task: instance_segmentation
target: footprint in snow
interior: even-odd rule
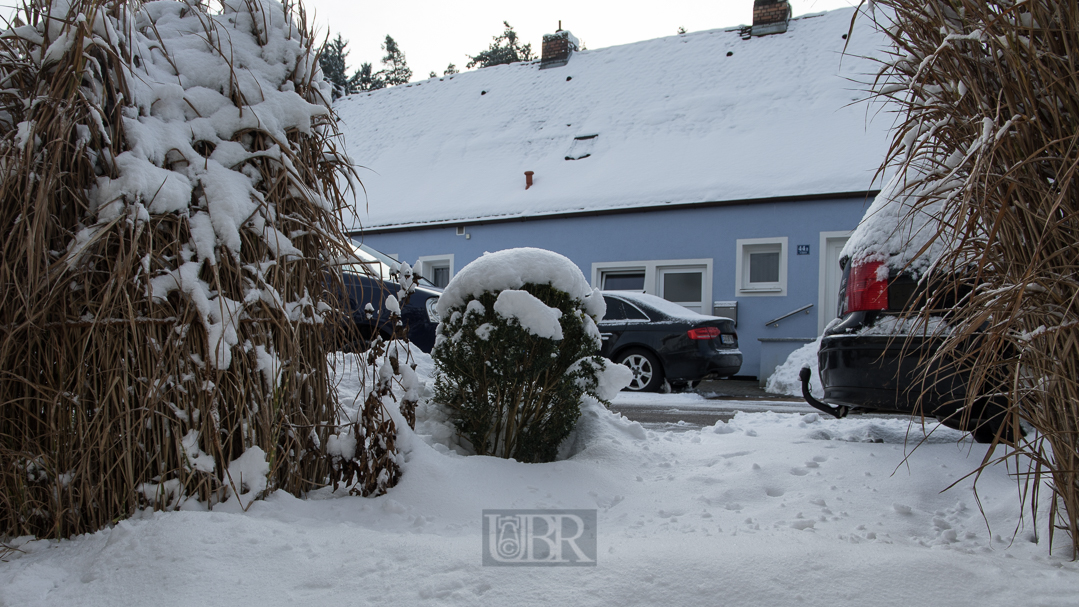
[[[744,456],[753,453],[752,451],[740,451],[736,452],[733,452],[719,455],[722,459],[727,459]]]
[[[616,495],[605,498],[600,498],[594,494],[595,502],[598,507],[606,510],[614,507],[624,500],[624,496],[620,495]]]

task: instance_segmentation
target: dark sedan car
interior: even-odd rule
[[[1004,403],[988,399],[979,400],[969,411],[964,409],[970,371],[948,361],[929,363],[930,355],[940,348],[947,330],[947,311],[955,305],[955,298],[937,298],[942,309],[941,316],[931,318],[928,326],[904,318],[903,311],[925,286],[904,272],[891,271],[880,261],[852,263],[845,258],[841,262],[843,272],[840,287],[839,317],[825,331],[818,354],[819,371],[824,391],[823,403],[813,398],[808,389],[809,369],[802,369],[803,393],[810,404],[837,417],[844,417],[849,409],[895,412],[935,417],[947,426],[971,432],[977,441],[988,442],[997,434],[1004,417]],[[978,337],[973,336],[969,348],[977,348]],[[1003,435],[1007,441],[1012,434],[1006,430]]]
[[[401,300],[401,287],[398,280],[401,266],[398,262],[371,247],[361,244],[354,247],[356,262],[342,266],[342,277],[348,298],[347,309],[353,324],[346,333],[346,342],[349,348],[355,350],[363,349],[376,337],[389,338],[396,328],[391,321],[391,312],[386,303],[390,296]],[[401,323],[410,342],[426,353],[433,349],[438,318],[434,308],[442,291],[425,279],[420,278],[414,291],[403,305],[399,301]]]
[[[692,387],[705,377],[726,377],[737,373],[742,362],[733,320],[725,318],[700,315],[659,297],[631,292],[608,292],[602,293],[607,306],[606,315],[598,324],[603,342],[601,354],[614,362],[624,364],[633,371],[634,377],[627,390],[638,391],[658,391],[666,385],[673,389]]]

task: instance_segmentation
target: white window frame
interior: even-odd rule
[[[787,271],[789,250],[787,237],[736,239],[736,292],[738,296],[751,297],[776,296],[787,296]],[[753,248],[778,247],[779,251],[779,280],[774,283],[766,283],[756,286],[751,286],[749,282],[749,270],[750,254]]]
[[[702,272],[702,289],[700,307],[702,314],[711,314],[713,266],[713,259],[709,258],[695,259],[651,260],[609,262],[596,262],[592,264],[592,276],[591,283],[594,288],[601,288],[603,274],[644,270],[645,275],[644,284],[644,293],[659,296],[662,290],[660,282],[662,275],[661,270],[690,270]]]
[[[593,263],[592,268],[593,277],[592,282],[594,288],[602,288],[604,274],[618,274],[644,272],[643,288],[640,292],[649,293],[649,284],[654,281],[654,277],[650,276],[650,272],[647,262],[609,262],[605,263]]]
[[[451,280],[455,273],[454,262],[454,254],[444,254],[438,255],[422,256],[417,259],[415,270],[422,276],[433,282],[433,269],[437,267],[448,267],[449,271],[449,277]]]

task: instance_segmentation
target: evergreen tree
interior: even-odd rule
[[[372,73],[372,64],[364,62],[361,66],[354,74],[349,81],[352,91],[371,91],[384,88],[388,85],[382,76],[382,72]]]
[[[448,76],[453,75],[459,73],[459,71],[454,63],[449,63],[448,66],[444,72],[444,76]]]
[[[470,60],[466,65],[467,69],[477,65],[481,68],[523,61],[530,61],[534,59],[530,43],[521,45],[518,35],[507,21],[504,21],[505,30],[501,35],[493,37],[494,41],[487,50],[481,52],[475,56],[469,56]]]
[[[338,34],[336,38],[325,45],[319,60],[325,79],[333,84],[333,99],[361,91],[372,91],[399,84],[407,83],[411,79],[412,71],[408,66],[404,54],[391,36],[387,35],[382,48],[387,53],[381,61],[385,68],[377,72],[373,72],[372,63],[362,63],[359,69],[355,71],[351,77],[346,76],[347,70],[347,41]],[[432,71],[432,77],[436,76]]]
[[[325,79],[333,84],[332,98],[335,99],[355,91],[350,89],[350,80],[346,74],[346,60],[348,53],[345,49],[348,43],[338,34],[335,39],[326,43],[319,58],[319,62]]]
[[[386,67],[377,74],[383,81],[385,86],[391,86],[408,83],[412,76],[412,71],[407,65],[405,55],[391,36],[387,35],[381,48],[387,53],[383,58],[381,63]]]

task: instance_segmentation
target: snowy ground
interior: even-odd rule
[[[1046,517],[1020,524],[1015,482],[1003,465],[988,470],[978,484],[984,519],[968,480],[943,492],[980,462],[986,447],[959,440],[960,434],[941,428],[911,454],[907,421],[898,419],[831,420],[812,413],[740,412],[728,423],[682,432],[653,431],[593,406],[584,412],[569,460],[541,465],[459,455],[436,439],[406,432],[401,441],[405,461],[402,482],[377,500],[337,496],[323,489],[304,501],[279,493],[253,505],[247,513],[215,511],[147,514],[96,534],[58,542],[30,542],[0,566],[0,605],[344,605],[504,605],[508,604],[665,605],[1074,605],[1079,587],[1079,568],[1064,544],[1051,557],[1046,540]],[[481,510],[498,508],[597,509],[599,553],[596,567],[514,568],[481,566]],[[689,405],[687,394],[651,397]],[[430,416],[420,431],[439,427]]]

